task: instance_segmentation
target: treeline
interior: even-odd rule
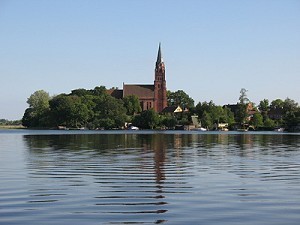
[[[276,127],[284,127],[291,130],[300,124],[300,110],[298,105],[295,101],[290,99],[282,100],[278,99],[270,102],[264,98],[257,107],[247,98],[245,89],[242,89],[240,93],[239,102],[235,105],[218,106],[212,102],[199,102],[195,107],[194,100],[187,94],[181,90],[174,92],[168,91],[167,96],[169,106],[179,106],[183,109],[182,113],[159,114],[152,110],[142,111],[137,96],[128,96],[122,99],[117,99],[108,94],[104,85],[90,90],[82,89],[73,90],[70,94],[60,94],[56,96],[50,97],[48,93],[42,90],[37,91],[30,96],[26,102],[30,105],[25,111],[22,121],[23,125],[30,128],[55,128],[59,126],[63,126],[71,128],[79,128],[84,127],[90,129],[117,129],[124,128],[125,124],[129,123],[140,128],[147,129],[163,128],[172,129],[177,125],[190,125],[192,122],[192,116],[197,116],[201,126],[210,129],[217,129],[219,123],[226,123],[230,129],[235,129],[246,126],[250,126],[254,129],[273,129]]]
[[[0,119],[0,126],[18,126],[22,124],[22,121],[20,120],[12,120]]]

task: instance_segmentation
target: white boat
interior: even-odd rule
[[[207,129],[202,127],[197,128],[191,129],[193,131],[207,131]]]
[[[274,130],[274,131],[278,132],[282,132],[286,129],[282,128],[277,128],[275,129]]]
[[[139,128],[135,126],[131,126],[127,129],[130,130],[139,130]]]

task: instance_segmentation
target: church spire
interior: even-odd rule
[[[159,47],[158,51],[157,62],[156,63],[158,64],[163,62],[163,60],[161,52],[161,43],[159,43]]]

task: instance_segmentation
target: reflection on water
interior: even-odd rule
[[[298,224],[300,217],[300,135],[278,135],[268,134],[262,135],[217,133],[209,134],[189,133],[145,133],[137,132],[129,133],[123,132],[116,134],[96,133],[84,134],[20,135],[0,136],[0,147],[5,147],[0,164],[0,177],[4,183],[0,188],[0,223],[7,224],[172,224],[234,224]],[[3,163],[9,159],[12,163]]]

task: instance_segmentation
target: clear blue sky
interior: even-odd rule
[[[154,68],[159,42],[162,42],[162,52],[166,67],[167,88],[172,91],[183,90],[194,99],[195,103],[212,100],[219,105],[238,102],[240,88],[246,88],[249,99],[256,103],[265,98],[271,101],[278,98],[284,99],[288,97],[300,102],[300,0],[205,0],[166,0],[162,1],[154,0],[77,0],[0,0],[0,118],[11,119],[21,119],[25,110],[28,106],[26,102],[28,97],[37,90],[45,90],[51,95],[66,93],[78,88],[92,89],[96,86],[117,87],[122,88],[122,82],[149,84],[153,83],[154,75]]]

